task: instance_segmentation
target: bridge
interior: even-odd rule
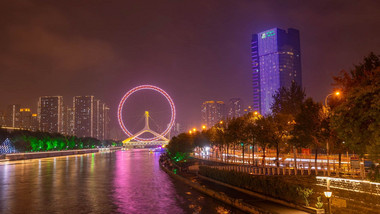
[[[158,146],[167,145],[169,141],[169,139],[162,135],[150,129],[149,124],[149,112],[145,110],[145,125],[143,129],[130,137],[126,139],[122,142],[124,147],[132,147],[139,146],[137,147],[154,146]],[[153,135],[155,137],[147,139],[138,137],[145,133],[149,133]]]

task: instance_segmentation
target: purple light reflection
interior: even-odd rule
[[[168,181],[168,175],[159,169],[158,161],[159,155],[150,154],[147,150],[133,150],[116,152],[116,159],[113,184],[113,199],[119,213],[182,213],[182,210],[177,202],[178,198],[180,198],[177,194],[172,183]],[[153,161],[150,159],[156,159]]]

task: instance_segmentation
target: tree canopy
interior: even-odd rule
[[[349,72],[342,71],[340,75],[334,78],[336,85],[342,89],[344,98],[340,104],[333,110],[331,127],[336,130],[338,136],[345,141],[348,147],[360,154],[373,154],[378,161],[380,152],[380,61],[379,56],[372,53],[370,53],[362,62]]]

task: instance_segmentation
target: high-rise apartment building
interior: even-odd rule
[[[2,111],[0,111],[0,127],[6,126],[5,119],[5,113]]]
[[[13,104],[15,105],[10,105],[8,106],[5,114],[1,114],[1,111],[0,114],[0,126],[2,126],[7,127],[12,129],[13,128],[25,130],[36,131],[38,130],[38,123],[37,114],[33,114],[30,109],[31,108],[20,108],[20,104]]]
[[[97,138],[103,140],[110,139],[110,135],[109,124],[110,123],[109,110],[110,110],[108,106],[104,103],[99,102],[98,107],[97,134]]]
[[[225,119],[226,118],[225,109],[225,103],[222,101],[205,101],[202,105],[201,109],[202,125],[206,125],[207,127],[211,127],[220,121]]]
[[[54,133],[63,133],[63,97],[61,96],[44,96],[39,98],[38,105],[38,111],[39,129],[40,131]]]
[[[37,114],[32,113],[30,109],[31,108],[20,108],[19,113],[19,119],[18,128],[25,130],[36,131],[38,130],[38,121]]]
[[[73,99],[73,125],[74,123],[73,130],[75,136],[82,137],[92,137],[97,138],[103,140],[109,138],[109,125],[110,121],[109,112],[109,107],[105,104],[94,98],[94,96],[75,96]]]
[[[243,104],[242,99],[238,98],[233,98],[229,100],[228,105],[228,118],[237,118],[243,116],[244,112],[243,108]]]
[[[79,137],[97,137],[96,134],[97,134],[96,130],[97,126],[96,122],[97,116],[97,110],[96,101],[94,97],[95,96],[75,96],[73,99],[74,122],[74,134]]]
[[[66,106],[64,107],[63,120],[63,134],[68,135],[74,135],[74,112],[72,107],[68,107]]]
[[[18,104],[12,104],[7,107],[5,117],[5,125],[8,127],[19,128],[20,116],[20,105]]]
[[[258,112],[263,115],[271,113],[270,108],[273,102],[273,95],[275,91],[282,87],[289,87],[293,81],[302,86],[301,58],[300,47],[300,35],[298,30],[290,28],[286,31],[278,28],[274,28],[266,31],[261,32],[252,36],[251,50],[252,54],[253,86],[253,110]]]

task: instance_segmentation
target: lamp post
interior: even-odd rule
[[[341,93],[338,91],[331,93],[326,96],[324,106],[324,111],[326,118],[328,117],[329,109],[328,103],[328,99],[331,95],[340,96]],[[329,159],[329,140],[327,140],[326,147],[327,163],[327,172],[328,176],[330,176],[330,172]]]
[[[220,156],[223,163],[223,157],[226,162],[229,162],[229,154],[228,145],[226,145],[225,140],[225,132],[223,120],[222,120],[218,122],[220,123],[219,124],[215,124],[214,129],[215,127],[217,131],[220,132],[218,135],[220,134],[222,143],[220,151],[221,155],[220,153]],[[226,154],[224,158],[223,156],[223,147],[225,146],[227,147],[226,152]]]
[[[254,154],[255,150],[255,137],[253,137],[252,140],[252,147],[251,151],[252,155],[252,164],[255,164],[257,166],[257,162],[255,163],[255,152]],[[260,118],[258,117],[261,117],[260,113],[258,111],[254,111],[252,115],[252,116],[249,121],[251,122],[249,123],[256,123],[256,120]]]
[[[331,204],[330,200],[332,196],[332,192],[328,190],[324,192],[325,197],[328,199],[328,214],[331,214]]]
[[[328,102],[327,104],[328,98],[328,97],[332,95],[339,96],[340,96],[340,92],[338,91],[336,91],[336,92],[328,94],[325,99],[325,106],[327,109],[328,106]]]

